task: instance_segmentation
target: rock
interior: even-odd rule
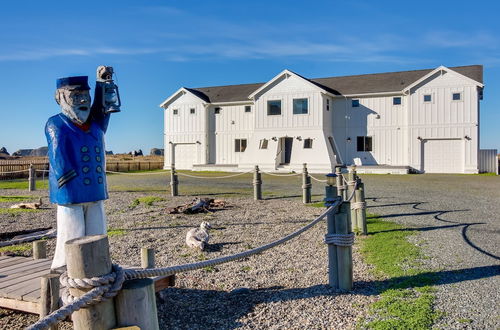
[[[164,156],[164,149],[156,148],[152,148],[150,152],[150,155],[153,156]]]
[[[113,151],[105,151],[105,154],[108,155],[113,155],[114,154]]]
[[[18,150],[11,155],[13,156],[30,156],[30,155],[33,150],[34,149],[20,149]]]
[[[143,156],[143,153],[141,149],[140,149],[138,150],[137,150],[133,152],[133,156]]]
[[[1,147],[3,148],[0,148],[0,154],[4,154],[8,156],[9,154],[6,148],[5,147]]]
[[[30,156],[43,157],[47,156],[48,151],[48,147],[39,147],[41,148],[34,149],[31,151]]]

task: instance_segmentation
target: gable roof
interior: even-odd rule
[[[356,95],[372,93],[397,92],[402,91],[423,77],[436,70],[436,68],[430,69],[407,71],[345,76],[309,79],[299,76],[316,85],[331,94],[340,95]],[[268,83],[259,83],[193,88],[186,89],[205,101],[210,103],[239,102],[249,101],[249,96]],[[482,85],[483,81],[483,65],[471,65],[469,66],[448,67],[450,69],[471,79]]]

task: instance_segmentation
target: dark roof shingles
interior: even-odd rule
[[[329,92],[338,95],[346,95],[372,93],[394,92],[401,91],[435,69],[420,70],[383,73],[324,78],[308,79],[312,83]],[[265,84],[263,83],[235,85],[208,87],[189,89],[202,98],[212,103],[225,102],[247,101],[249,95]],[[478,82],[483,83],[483,65],[469,65],[471,66],[450,67],[450,69],[455,71]]]

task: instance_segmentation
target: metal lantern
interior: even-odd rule
[[[111,113],[120,112],[121,102],[118,86],[114,82],[112,78],[114,72],[113,67],[109,66],[98,66],[96,84],[101,89],[102,105],[106,114]]]
[[[326,179],[328,187],[329,186],[334,186],[336,183],[336,179],[337,175],[333,173],[330,173],[326,175]]]

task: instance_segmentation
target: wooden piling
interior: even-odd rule
[[[71,240],[66,242],[65,247],[68,276],[72,278],[90,278],[96,276],[100,276],[111,273],[112,268],[111,259],[109,253],[109,245],[107,235],[97,235],[95,236],[87,236]],[[113,298],[95,305],[77,311],[72,314],[73,325],[75,330],[93,329],[100,330],[109,329],[115,327],[116,322]],[[70,294],[78,297],[90,290],[85,289],[83,290],[70,288]]]
[[[365,196],[364,183],[360,181],[359,186],[359,197],[358,201],[363,203],[364,207],[360,209],[360,212],[358,212],[358,223],[360,227],[362,235],[366,235],[368,234],[366,217],[366,203]]]
[[[171,183],[170,181],[171,189],[171,196],[178,196],[178,176],[174,165],[171,165]]]
[[[351,166],[348,170],[348,177],[347,198],[348,198],[353,194],[356,184],[357,177],[356,172],[355,166]],[[351,230],[356,233],[359,232],[356,210],[351,210],[350,213]],[[356,195],[355,192],[350,202],[351,204],[356,202]]]
[[[59,274],[49,274],[41,277],[40,301],[39,305],[40,309],[39,311],[40,319],[48,315],[59,308],[59,293],[60,289]],[[57,330],[58,328],[57,324],[48,328],[51,330]]]
[[[141,248],[141,268],[154,268],[155,266],[155,250],[151,248]]]
[[[29,169],[29,191],[35,191],[36,189],[36,171],[32,164],[30,164]]]
[[[32,243],[33,251],[33,259],[43,259],[47,258],[46,247],[47,241],[43,240],[38,240],[40,241],[35,241]]]
[[[334,288],[338,288],[339,284],[338,271],[338,267],[337,246],[333,244],[328,244],[328,281],[330,286]],[[337,191],[336,187],[327,184],[325,187],[325,207],[330,207],[334,203],[337,196]],[[327,216],[327,234],[336,234],[335,217],[336,217],[335,212],[330,212]],[[333,175],[328,173],[327,178],[328,183],[328,177]]]
[[[154,286],[154,281],[148,277],[144,279],[137,279],[126,281],[123,285],[121,290],[115,298],[115,302],[117,325],[121,327],[130,326],[137,326],[141,329],[155,330],[159,329]]]
[[[254,200],[262,200],[262,184],[261,173],[260,173],[258,165],[255,165],[253,181],[254,191]]]
[[[342,174],[342,170],[340,166],[338,166],[335,168],[336,180],[336,184],[337,188],[338,196],[341,196],[345,201],[345,190],[346,192],[345,186],[343,180]]]
[[[336,246],[337,250],[338,276],[338,287],[339,289],[348,291],[352,290],[353,282],[353,273],[352,250],[352,246]],[[335,232],[338,234],[347,234],[351,232],[348,223],[348,214],[350,211],[350,204],[345,202],[341,204],[339,212],[336,216],[335,221]]]
[[[312,186],[311,181],[311,177],[309,176],[306,163],[304,163],[303,166],[302,180],[303,198],[303,202],[304,204],[311,203],[311,188]]]

